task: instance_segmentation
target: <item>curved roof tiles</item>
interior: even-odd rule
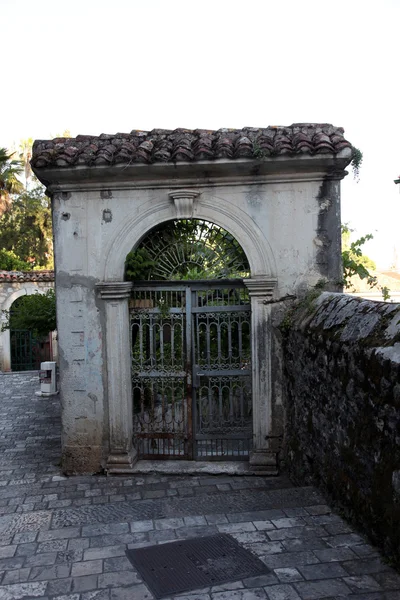
[[[218,159],[258,159],[279,156],[285,156],[329,154],[334,155],[346,148],[352,148],[351,144],[344,138],[344,130],[329,124],[300,123],[289,126],[270,126],[266,128],[220,129],[216,131],[201,129],[194,130],[182,129],[171,130],[155,129],[150,132],[134,130],[130,133],[104,134],[93,136],[80,135],[75,138],[58,138],[48,141],[38,140],[34,142],[31,164],[36,169],[53,167],[58,168],[65,168],[83,165],[94,166],[140,163],[150,164],[154,163],[212,161]]]

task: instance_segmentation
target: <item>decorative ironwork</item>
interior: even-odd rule
[[[231,281],[191,282],[176,284],[154,284],[150,286],[136,286],[130,304],[131,322],[134,419],[134,440],[140,456],[149,458],[246,459],[251,448],[252,430],[250,311],[248,292],[241,281]]]
[[[242,248],[233,236],[224,229],[213,223],[202,220],[191,219],[171,221],[152,230],[142,241],[136,250],[130,253],[127,258],[126,271],[128,278],[136,280],[200,280],[226,278],[249,277],[250,271],[248,260]]]

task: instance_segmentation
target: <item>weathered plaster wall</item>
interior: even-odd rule
[[[43,294],[49,289],[54,288],[54,281],[21,281],[15,280],[13,281],[0,281],[0,324],[5,321],[5,316],[2,311],[9,311],[13,303],[21,296],[26,295],[30,295],[37,292]],[[0,332],[0,371],[7,371],[11,370],[10,339],[10,331]]]
[[[284,337],[286,392],[286,460],[291,475],[299,482],[317,482],[338,505],[342,507],[347,515],[391,555],[400,561],[400,305],[368,301],[339,294],[323,293],[313,306],[306,302],[287,319]]]
[[[102,467],[108,450],[109,424],[107,401],[107,377],[114,376],[106,371],[106,349],[101,342],[105,337],[105,303],[95,292],[96,282],[123,280],[125,256],[150,229],[164,221],[177,218],[177,209],[169,194],[177,187],[149,183],[144,184],[109,181],[93,190],[87,182],[81,186],[77,180],[70,191],[54,192],[52,201],[55,243],[58,323],[60,350],[61,391],[63,407],[63,440],[65,468],[70,471],[97,471]],[[229,183],[209,186],[205,175],[185,184],[187,189],[196,189],[199,193],[193,204],[192,217],[213,221],[230,231],[243,246],[251,265],[252,277],[263,276],[277,278],[276,298],[315,284],[323,275],[335,283],[340,277],[340,262],[329,257],[340,255],[340,178],[324,179],[324,174],[312,175],[278,177],[270,182],[257,182],[257,176],[244,185]],[[281,396],[276,395],[276,408],[271,409],[273,414],[280,417],[276,424],[276,435],[282,433]],[[281,386],[279,371],[275,369],[273,387]]]

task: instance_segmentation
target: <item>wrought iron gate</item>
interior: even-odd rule
[[[132,348],[132,372],[134,419],[134,442],[141,458],[163,458],[217,460],[246,460],[251,449],[252,427],[250,308],[248,293],[241,280],[201,282],[157,283],[135,286],[130,305]]]
[[[40,339],[35,338],[29,330],[22,330],[10,329],[11,366],[12,371],[23,371],[40,369],[40,362],[51,360],[52,351],[51,346],[51,335]]]

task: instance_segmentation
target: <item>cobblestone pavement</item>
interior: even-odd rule
[[[245,547],[257,555],[271,569],[267,575],[173,596],[182,600],[302,600],[350,598],[357,600],[400,600],[400,576],[383,562],[378,552],[327,506],[318,491],[311,487],[295,488],[284,476],[273,478],[242,476],[170,476],[153,475],[113,478],[101,476],[64,477],[60,472],[59,399],[42,399],[33,394],[38,388],[37,373],[0,375],[0,600],[55,598],[59,600],[149,600],[153,597],[125,555],[126,548],[135,548],[221,532],[229,533]]]

